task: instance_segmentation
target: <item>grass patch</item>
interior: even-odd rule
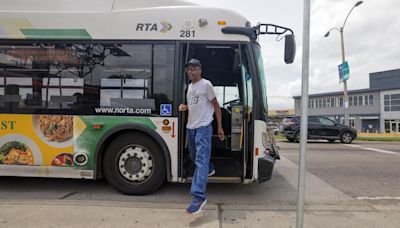
[[[286,137],[282,135],[275,135],[274,138],[277,139],[286,139]]]
[[[396,142],[400,142],[400,137],[357,137],[356,141],[385,141]]]

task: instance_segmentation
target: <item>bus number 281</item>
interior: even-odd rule
[[[195,37],[195,30],[180,30],[180,37]]]

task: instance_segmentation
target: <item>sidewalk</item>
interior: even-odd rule
[[[93,201],[73,201],[59,200],[37,201],[2,201],[0,203],[0,227],[31,227],[35,228],[56,227],[93,227],[97,228],[108,227],[118,228],[123,227],[221,227],[285,227],[295,227],[296,219],[295,205],[247,206],[221,205],[207,204],[204,211],[198,215],[189,215],[185,213],[186,204],[148,204],[119,202]],[[400,221],[400,204],[394,205],[370,206],[362,204],[358,205],[344,205],[318,205],[306,206],[304,222],[304,227],[379,227],[392,228],[399,227]]]

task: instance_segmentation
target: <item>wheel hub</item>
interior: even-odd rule
[[[142,164],[140,160],[136,157],[129,157],[125,162],[125,168],[128,172],[132,174],[136,174],[139,173],[142,168]]]
[[[130,181],[141,182],[145,181],[151,174],[153,169],[153,165],[152,158],[148,150],[141,146],[137,145],[133,145],[123,149],[123,150],[119,158],[118,165],[119,170],[122,176],[123,176]]]

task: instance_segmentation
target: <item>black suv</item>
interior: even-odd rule
[[[330,119],[325,117],[308,116],[308,139],[325,139],[330,142],[334,142],[335,140],[339,140],[343,143],[350,144],[357,136],[357,131],[353,128],[349,126],[336,123]],[[299,142],[300,138],[300,117],[292,117],[285,122],[282,127],[284,135],[289,141],[294,142],[292,141]]]

